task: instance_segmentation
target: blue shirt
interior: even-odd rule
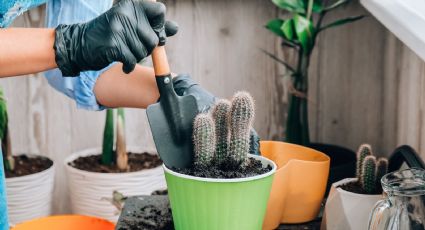
[[[112,0],[30,0],[0,0],[0,29],[8,27],[16,17],[31,8],[47,2],[46,27],[55,27],[60,24],[71,24],[89,21],[109,9],[112,5]],[[97,103],[93,90],[97,77],[112,65],[100,71],[90,71],[82,72],[79,77],[69,78],[64,78],[59,70],[56,69],[45,72],[45,76],[52,87],[76,101],[77,107],[89,110],[101,110],[105,108]],[[8,221],[5,183],[5,179],[1,149],[0,150],[0,230],[9,230]]]

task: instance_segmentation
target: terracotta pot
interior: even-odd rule
[[[75,153],[66,158],[64,162],[69,182],[71,208],[73,213],[78,214],[99,217],[113,222],[117,222],[120,212],[111,202],[112,196],[114,190],[119,192],[126,196],[149,195],[156,190],[161,190],[166,188],[166,184],[162,167],[160,166],[154,168],[135,172],[121,173],[104,173],[90,172],[74,168],[67,164],[81,156],[97,155],[101,152],[101,148],[89,149]],[[142,149],[135,147],[129,147],[128,151],[135,153],[144,152]]]
[[[333,184],[326,203],[324,216],[322,222],[321,230],[337,230],[341,229],[364,230],[368,229],[369,216],[374,206],[382,197],[382,195],[371,195],[359,194],[343,190],[343,189],[338,186],[357,181],[357,178],[347,178]]]
[[[325,193],[327,181],[329,173],[330,158],[323,153],[313,149],[298,145],[274,141],[262,141],[260,146],[261,154],[275,162],[278,168],[274,178],[265,218],[263,225],[263,229],[274,229],[281,223],[299,223],[311,221],[317,217]]]

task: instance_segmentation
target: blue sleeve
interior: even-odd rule
[[[32,8],[40,5],[46,2],[46,0],[5,0],[7,1],[2,0],[1,2],[0,0],[0,28],[5,28],[9,26],[13,21],[16,17],[20,15],[26,11]]]
[[[97,79],[102,73],[113,65],[112,63],[111,65],[100,71],[87,71],[83,72],[77,77],[63,77],[59,69],[50,70],[45,72],[45,76],[51,86],[76,101],[78,108],[89,110],[101,110],[105,108],[97,102],[93,90]],[[49,0],[47,4],[46,27],[53,28],[60,24],[74,24],[88,21],[96,17],[109,9],[112,5],[112,0]]]
[[[6,198],[6,194],[5,179],[3,161],[1,147],[0,149],[0,230],[7,230],[9,229],[8,222],[7,207]]]

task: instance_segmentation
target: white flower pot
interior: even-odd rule
[[[119,212],[115,206],[110,201],[113,191],[117,191],[126,196],[145,195],[150,195],[153,191],[166,188],[166,184],[162,167],[161,166],[151,169],[144,170],[136,172],[120,173],[100,173],[84,171],[70,166],[67,164],[82,156],[97,155],[101,153],[101,148],[94,148],[75,153],[66,158],[64,163],[67,170],[69,184],[71,208],[73,213],[78,214],[99,217],[115,222],[118,220]],[[141,148],[133,148],[129,147],[128,151],[135,153],[142,153]]]
[[[6,179],[7,205],[8,207],[9,221],[12,225],[36,218],[44,217],[51,215],[52,209],[52,195],[54,184],[54,173],[55,169],[54,164],[46,170],[33,174],[24,176],[9,178]],[[31,157],[36,155],[27,155]]]
[[[342,229],[347,230],[367,230],[368,226],[369,216],[374,206],[382,197],[382,195],[371,195],[359,194],[343,190],[340,186],[348,183],[357,181],[357,178],[347,178],[333,184],[326,203],[324,216],[322,222],[321,230],[338,230]]]

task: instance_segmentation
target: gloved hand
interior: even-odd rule
[[[174,89],[177,95],[182,96],[187,95],[191,95],[195,97],[197,101],[198,107],[198,112],[207,112],[214,104],[217,99],[214,95],[204,89],[197,83],[187,75],[181,74],[174,78],[173,79],[173,83]],[[250,140],[250,154],[260,155],[259,149],[261,144],[259,143],[260,139],[257,133],[254,129],[251,129]]]
[[[171,36],[178,32],[177,25],[171,22],[165,22],[165,6],[161,3],[138,0],[121,0],[105,13],[86,23],[67,25],[59,25],[55,31],[55,42],[54,46],[56,57],[56,63],[64,76],[77,76],[81,71],[90,70],[99,70],[107,66],[114,61],[123,62],[123,72],[128,73],[134,70],[136,63],[149,55],[158,44],[164,45],[167,36]]]

